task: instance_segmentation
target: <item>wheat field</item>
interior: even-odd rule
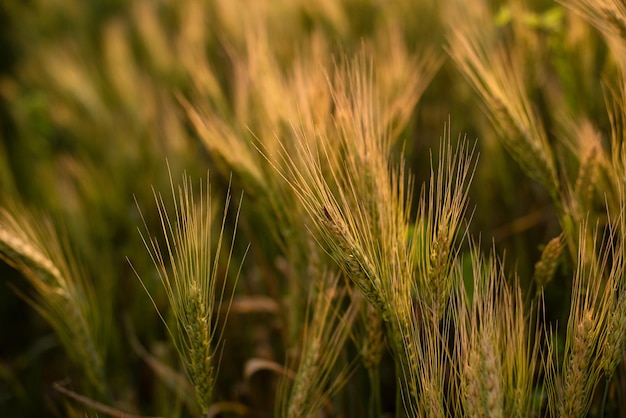
[[[0,415],[10,417],[626,417],[626,126],[626,6],[622,0],[319,0],[118,0],[106,2],[5,0],[0,7]]]

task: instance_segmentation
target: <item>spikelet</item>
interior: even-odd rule
[[[181,323],[189,339],[188,352],[186,356],[187,368],[191,381],[195,388],[197,398],[202,409],[206,411],[211,401],[215,379],[215,372],[213,364],[215,360],[211,345],[210,324],[208,323],[210,316],[206,311],[207,307],[201,290],[196,284],[191,282],[187,302],[184,307],[184,318]]]
[[[431,245],[430,258],[427,272],[429,299],[433,305],[441,315],[451,290],[451,283],[449,277],[449,272],[451,259],[452,243],[449,235],[451,231],[444,227],[440,227],[438,233],[435,234]]]
[[[410,408],[415,408],[419,403],[419,389],[418,384],[421,355],[419,337],[415,334],[419,332],[418,325],[413,319],[410,311],[404,304],[395,306],[396,321],[392,323],[390,331],[390,338],[392,345],[395,345],[395,351],[404,354],[398,361],[400,365],[403,376],[402,382],[405,387],[403,389],[411,400]]]
[[[487,411],[487,416],[498,418],[502,418],[504,402],[501,377],[502,375],[500,359],[496,348],[497,340],[486,333],[482,337],[481,351],[483,358],[480,380],[485,384],[484,391],[485,403]]]

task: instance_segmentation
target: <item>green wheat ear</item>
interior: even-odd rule
[[[218,270],[229,271],[235,237],[231,240],[225,265],[220,259],[223,245],[227,244],[225,236],[226,218],[231,198],[229,190],[227,195],[216,244],[212,241],[216,232],[215,217],[208,176],[204,189],[201,181],[197,202],[190,177],[183,176],[182,184],[176,188],[172,181],[173,212],[168,212],[162,194],[154,193],[158,211],[163,230],[165,249],[161,249],[156,238],[142,234],[143,241],[153,261],[166,292],[170,306],[176,320],[176,327],[170,334],[184,364],[187,373],[195,389],[197,400],[205,416],[208,412],[215,386],[218,365],[216,356],[225,326],[218,327],[214,314],[219,311],[226,290],[227,272],[222,278]],[[232,283],[234,287],[241,270],[241,265]],[[235,223],[235,230],[239,217],[238,207]],[[147,235],[149,229],[142,214]]]

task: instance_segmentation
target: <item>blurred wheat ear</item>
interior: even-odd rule
[[[0,256],[22,273],[36,292],[36,298],[22,295],[42,316],[51,325],[73,361],[82,367],[89,384],[99,396],[105,396],[107,392],[104,361],[104,335],[106,320],[101,314],[98,301],[92,284],[86,277],[65,240],[57,232],[50,221],[42,216],[36,216],[17,203],[9,201],[5,206],[0,208]]]
[[[485,2],[475,2],[470,5],[459,2],[459,7],[453,8],[457,18],[463,15],[462,24],[451,28],[449,39],[449,52],[462,74],[466,78],[482,99],[489,118],[499,134],[499,138],[508,151],[528,176],[542,184],[558,204],[560,183],[553,150],[544,126],[526,91],[528,83],[523,63],[523,58],[516,49],[509,48],[501,38],[489,30],[492,17]]]
[[[223,261],[219,258],[228,243],[225,233],[226,219],[231,198],[230,189],[227,194],[216,243],[213,244],[216,214],[212,204],[211,190],[208,175],[205,185],[200,182],[199,195],[196,200],[191,179],[184,174],[181,186],[175,187],[171,180],[171,190],[174,210],[169,212],[161,193],[153,192],[162,226],[165,248],[161,249],[159,242],[155,237],[150,236],[145,218],[141,214],[146,232],[140,234],[153,261],[165,290],[175,321],[175,329],[169,329],[170,335],[177,349],[196,392],[196,397],[204,416],[208,412],[213,396],[219,359],[217,355],[225,325],[219,326],[215,314],[224,302],[234,243],[234,236],[230,242],[227,259]],[[241,265],[232,282],[233,290],[241,271]],[[236,231],[240,206],[236,215],[234,226]],[[227,302],[229,309],[232,295]]]

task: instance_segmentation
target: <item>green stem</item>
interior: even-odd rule
[[[606,378],[605,383],[605,387],[600,411],[600,415],[599,415],[601,418],[604,417],[605,408],[608,395],[608,392],[612,376]]]
[[[397,360],[395,365],[396,371],[396,379],[397,383],[396,392],[396,417],[404,417],[404,405],[402,399],[402,392],[404,388],[400,378],[403,374],[402,367]]]
[[[370,386],[369,413],[370,418],[378,418],[382,416],[382,408],[380,394],[380,374],[378,368],[368,370]]]

